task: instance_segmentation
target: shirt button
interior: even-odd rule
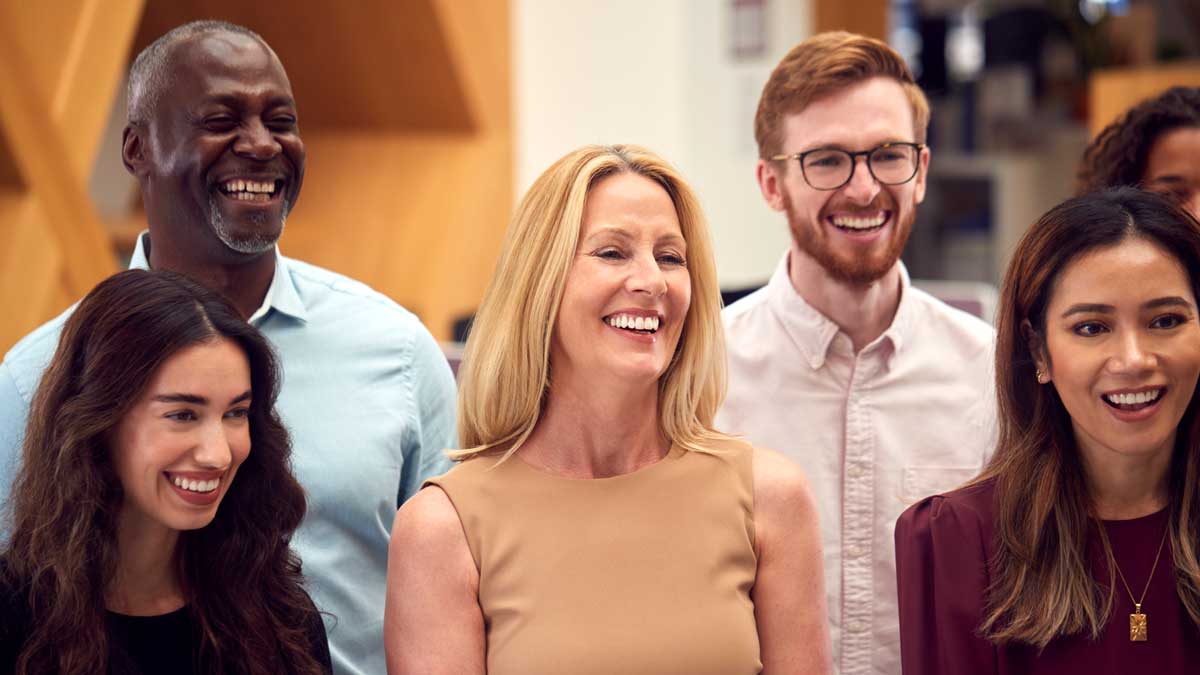
[[[867,627],[865,623],[858,621],[852,621],[847,624],[846,628],[848,632],[855,633],[861,633],[866,631]]]
[[[863,467],[859,464],[850,464],[847,468],[847,475],[852,478],[859,478],[863,476],[864,472]]]
[[[845,550],[846,556],[852,558],[856,558],[861,557],[864,553],[864,548],[860,546],[856,545],[849,545]]]

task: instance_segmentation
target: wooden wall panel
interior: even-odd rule
[[[281,56],[296,92],[309,159],[305,188],[281,244],[286,253],[363,280],[416,311],[439,338],[449,337],[451,320],[474,309],[487,282],[512,205],[512,165],[509,10],[508,0],[358,0],[352,3],[299,0],[289,3],[247,3],[230,0],[0,0],[0,264],[0,352],[37,324],[53,316],[115,268],[111,253],[113,242],[127,249],[144,220],[135,194],[128,195],[131,211],[101,225],[85,188],[123,77],[131,57],[169,28],[195,18],[219,18],[246,25],[262,34]]]
[[[73,170],[72,152],[60,134],[56,124],[46,122],[51,118],[48,102],[39,95],[29,63],[37,58],[22,52],[16,41],[0,39],[0,121],[16,166],[33,197],[39,201],[47,216],[47,223],[63,256],[65,266],[64,275],[70,291],[82,294],[116,269],[108,237],[92,210],[83,178]]]
[[[58,124],[60,136],[70,153],[73,168],[84,184],[94,165],[108,119],[111,106],[100,104],[125,95],[122,85],[128,65],[128,48],[142,10],[142,0],[86,0],[82,5],[79,21],[66,48],[57,88],[53,91],[49,109]]]
[[[115,84],[124,66],[120,48],[116,56],[85,53],[98,42],[123,41],[121,26],[129,33],[136,21],[139,3],[132,0],[59,0],[37,3],[0,0],[0,253],[0,351],[5,350],[21,336],[62,309],[116,269],[110,239],[94,213],[86,189],[86,179]]]
[[[441,129],[464,131],[471,129],[471,114],[463,104],[463,92],[455,73],[441,25],[430,0],[361,0],[337,4],[315,0],[280,3],[253,3],[240,0],[150,0],[134,44],[135,53],[170,28],[193,19],[218,18],[250,27],[264,37],[284,62],[300,107],[302,128]],[[507,21],[490,29],[507,31]],[[463,6],[474,6],[479,3],[465,0]],[[507,1],[494,4],[507,10]]]
[[[6,136],[0,128],[0,190],[7,189],[12,190],[25,188],[15,163],[15,159],[9,147]],[[4,221],[0,221],[1,227]]]
[[[24,192],[0,191],[0,221],[3,225],[3,238],[5,245],[0,250],[0,307],[5,308],[4,320],[0,322],[0,345],[9,346],[47,319],[62,311],[76,298],[66,292],[67,284],[63,276],[63,260],[47,222],[47,214],[41,209],[37,198]]]
[[[1200,86],[1200,62],[1145,67],[1104,70],[1093,73],[1089,85],[1090,104],[1089,129],[1093,137],[1130,107],[1145,99],[1156,95],[1172,86]]]
[[[887,40],[888,30],[888,0],[813,0],[813,33],[837,30],[842,30],[861,34],[883,40]]]
[[[475,310],[492,271],[511,206],[511,148],[506,139],[486,141],[450,135],[439,137],[417,134],[327,133],[306,135],[310,161],[302,197],[288,223],[281,246],[285,254],[347,273],[380,290],[418,314],[437,336],[447,338],[453,320]]]

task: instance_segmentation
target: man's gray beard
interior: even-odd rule
[[[251,255],[261,254],[270,250],[275,246],[284,229],[286,218],[290,212],[290,202],[284,197],[279,233],[279,237],[263,234],[259,230],[253,237],[240,239],[234,237],[220,211],[216,201],[216,196],[210,194],[210,213],[212,229],[222,243],[230,249],[239,253]]]

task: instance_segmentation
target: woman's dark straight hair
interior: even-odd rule
[[[109,277],[88,294],[66,321],[56,352],[35,394],[28,419],[22,457],[10,504],[13,529],[2,567],[8,587],[19,589],[30,611],[31,630],[17,658],[16,673],[102,674],[117,657],[106,635],[105,593],[114,575],[117,553],[116,523],[123,496],[107,440],[165,360],[186,347],[224,338],[240,346],[249,361],[252,392],[249,414],[251,449],[208,527],[181,532],[177,553],[178,572],[187,607],[201,634],[201,646],[193,658],[201,672],[261,674],[322,672],[310,645],[314,609],[303,589],[300,564],[288,545],[305,514],[305,494],[291,472],[289,437],[274,409],[279,386],[279,364],[266,339],[216,293],[180,275],[163,271],[130,270]]]
[[[1194,296],[1200,300],[1200,224],[1186,211],[1162,196],[1126,186],[1076,197],[1050,210],[1026,232],[1014,252],[1001,289],[995,361],[999,412],[999,448],[977,482],[994,479],[997,545],[995,571],[981,633],[997,643],[1020,642],[1042,647],[1058,636],[1083,632],[1097,639],[1112,609],[1113,579],[1104,587],[1094,580],[1088,567],[1087,534],[1095,519],[1069,416],[1054,387],[1036,381],[1034,352],[1044,344],[1046,310],[1060,274],[1080,256],[1136,237],[1151,242],[1176,259],[1187,271]],[[1169,477],[1169,535],[1178,595],[1192,621],[1200,625],[1200,439],[1197,426],[1197,397],[1195,392],[1179,426]],[[1112,577],[1112,553],[1101,526],[1099,532]]]

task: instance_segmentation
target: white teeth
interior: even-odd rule
[[[190,480],[175,476],[172,481],[174,485],[182,489],[194,492],[205,493],[215,490],[219,485],[219,479],[215,479],[204,481]]]
[[[1149,391],[1133,393],[1108,394],[1104,396],[1109,402],[1118,405],[1139,405],[1149,403],[1155,401],[1162,394],[1162,388]]]
[[[606,322],[613,327],[632,330],[640,330],[654,332],[658,330],[660,323],[659,317],[632,316],[621,314],[611,316],[606,319]]]
[[[833,218],[833,222],[836,226],[851,229],[869,229],[881,226],[885,220],[885,214],[881,213],[871,217],[860,217],[838,216]]]
[[[222,190],[232,195],[236,198],[244,199],[243,195],[248,195],[252,196],[261,194],[266,195],[272,195],[275,191],[275,181],[261,182],[251,181],[240,179],[233,179],[222,184]]]

